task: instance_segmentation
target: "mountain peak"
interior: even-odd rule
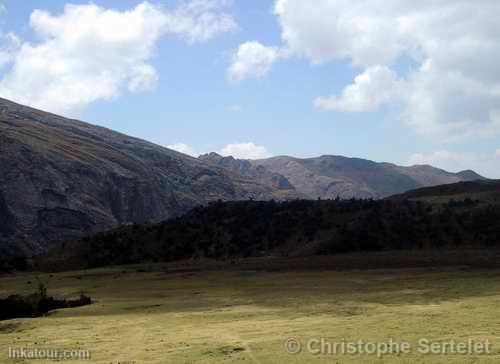
[[[464,170],[457,173],[457,175],[461,177],[463,180],[464,181],[473,181],[480,180],[484,180],[488,179],[480,175],[474,171],[469,169],[470,170]]]
[[[205,161],[217,162],[223,159],[224,157],[221,155],[215,152],[212,152],[204,154],[198,156],[198,159]]]

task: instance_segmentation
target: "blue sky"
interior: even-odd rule
[[[2,41],[0,96],[104,126],[167,146],[180,145],[198,153],[213,151],[245,157],[286,154],[301,157],[336,154],[404,164],[428,163],[454,171],[470,168],[492,177],[500,177],[495,164],[500,162],[500,117],[495,116],[500,107],[499,94],[486,93],[482,90],[500,89],[497,69],[487,78],[474,72],[485,65],[471,63],[471,57],[454,46],[457,56],[448,60],[428,45],[440,41],[459,45],[465,36],[481,44],[488,32],[467,33],[475,24],[456,12],[449,14],[465,24],[462,33],[445,32],[429,18],[425,34],[409,39],[404,31],[396,38],[383,27],[402,14],[411,20],[405,27],[412,26],[421,18],[411,18],[415,10],[402,5],[382,15],[366,6],[363,14],[354,14],[329,0],[318,0],[318,9],[303,9],[301,0],[255,1],[194,0],[196,8],[190,6],[193,2],[167,1],[157,2],[123,1],[71,1],[75,5],[70,11],[64,1],[30,1],[4,0],[0,26]],[[131,15],[160,25],[130,34],[130,38],[108,41],[108,33],[86,29],[94,17],[82,18],[80,10],[93,6],[97,18],[111,12],[117,19],[128,11]],[[349,17],[363,26],[341,32],[322,26]],[[109,85],[93,90],[101,66],[112,79]],[[458,108],[456,103],[463,98],[482,110],[484,105],[485,113]],[[53,56],[63,59],[54,69],[53,63],[34,64],[37,56],[46,59]],[[492,57],[500,52],[499,40],[492,38],[495,46],[486,50]],[[141,70],[138,91],[131,85],[138,65]],[[443,65],[456,68],[461,77],[457,78],[443,71]],[[477,24],[484,24],[490,8],[478,14]],[[136,52],[137,43],[152,45],[141,53]],[[81,97],[75,85],[96,96]],[[102,62],[93,62],[102,52],[103,47],[107,48]],[[65,39],[60,32],[84,34]],[[120,20],[108,32],[119,33]],[[115,67],[117,61],[130,58],[131,62]],[[462,94],[462,84],[475,90]],[[140,4],[149,6],[148,11],[138,12]],[[46,95],[44,90],[52,87],[54,96]],[[209,20],[195,32],[192,27],[203,22]],[[447,9],[443,4],[442,16],[448,16]],[[31,70],[38,75],[36,79],[28,75]],[[372,0],[374,9],[379,1]],[[317,29],[307,24],[319,24]],[[43,10],[34,16],[35,9]]]

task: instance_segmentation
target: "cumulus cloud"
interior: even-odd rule
[[[224,156],[232,156],[238,159],[260,159],[267,158],[272,156],[270,152],[263,146],[257,145],[251,142],[241,143],[229,144],[218,153]]]
[[[227,74],[228,81],[237,82],[250,78],[260,78],[267,74],[271,69],[273,65],[281,56],[280,50],[272,47],[267,47],[258,42],[247,42],[240,45],[237,51],[233,54],[232,63],[228,69]]]
[[[484,176],[491,178],[500,178],[500,172],[497,167],[500,162],[500,153],[483,154],[477,153],[466,153],[452,152],[445,150],[428,153],[416,153],[412,155],[407,162],[408,165],[418,165],[427,164],[435,166],[451,172],[456,172],[471,169]]]
[[[171,11],[145,1],[129,11],[110,10],[93,4],[65,6],[63,13],[55,15],[43,10],[33,10],[30,19],[30,26],[40,40],[36,43],[22,42],[15,38],[11,38],[13,46],[4,46],[0,51],[0,61],[11,62],[11,67],[0,81],[0,95],[15,101],[54,112],[72,114],[96,100],[109,100],[118,97],[123,91],[140,92],[151,89],[158,80],[157,72],[150,63],[158,40],[162,35],[171,34],[179,36],[190,42],[204,41],[224,32],[232,30],[237,26],[231,16],[225,12],[226,0],[194,0],[183,4],[178,8]]]
[[[176,144],[168,145],[167,148],[168,148],[176,151],[181,153],[189,155],[193,157],[198,157],[201,153],[196,152],[195,149],[188,145],[184,143],[174,143]]]
[[[442,137],[447,141],[459,140],[472,137],[490,137],[500,134],[500,92],[497,96],[495,89],[496,86],[465,75],[460,71],[446,71],[436,68],[434,62],[429,60],[418,71],[408,76],[408,93],[405,98],[406,108],[402,116],[405,121],[419,132],[425,135]]]
[[[322,63],[349,60],[355,68],[362,69],[352,84],[346,87],[342,94],[316,100],[317,106],[335,110],[354,111],[369,111],[384,103],[403,102],[402,120],[422,134],[443,137],[451,140],[466,137],[487,137],[500,134],[500,69],[497,65],[500,54],[500,24],[492,14],[500,14],[500,2],[493,0],[477,2],[464,0],[420,1],[392,0],[318,0],[313,3],[300,0],[276,0],[275,13],[280,24],[283,43],[278,49],[286,49],[287,55],[305,58],[312,63]],[[416,64],[414,68],[396,76],[396,65],[403,59],[409,58]],[[403,81],[406,85],[405,92],[398,97],[393,97],[398,91],[398,87]],[[375,79],[374,70],[378,70],[378,75],[386,78]]]
[[[395,72],[386,67],[379,66],[375,66],[370,68],[355,78],[354,83],[346,87],[343,91],[341,96],[332,96],[328,98],[318,98],[315,102],[316,107],[329,110],[335,110],[353,112],[362,112],[374,110],[381,104],[387,102],[399,99],[403,91],[403,82],[399,80]]]
[[[353,63],[360,66],[371,66],[387,63],[402,51],[402,42],[399,35],[394,30],[398,19],[391,17],[389,10],[398,1],[361,1],[355,2],[347,0],[315,0],[314,5],[300,0],[276,0],[275,13],[278,17],[282,28],[282,38],[292,53],[309,59],[316,63],[323,63],[340,59],[352,59]]]

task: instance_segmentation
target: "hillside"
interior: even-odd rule
[[[72,120],[0,99],[0,241],[15,241],[27,252],[45,250],[49,244],[116,227],[123,224],[134,223],[157,222],[185,213],[194,207],[217,199],[232,200],[287,198],[286,191],[279,191],[238,174],[145,141],[76,120]],[[0,251],[5,247],[7,243],[0,243]]]
[[[172,261],[196,258],[220,259],[258,257],[302,257],[357,252],[375,252],[401,250],[455,249],[459,248],[492,250],[500,248],[500,203],[471,198],[462,193],[462,199],[452,200],[439,204],[409,199],[403,196],[382,200],[298,200],[285,202],[263,201],[218,202],[194,209],[182,217],[156,224],[130,226],[67,243],[64,247],[40,258],[41,267],[59,266],[68,269],[135,263],[147,261]],[[476,186],[474,190],[483,186],[483,182],[470,182],[459,186]],[[442,186],[433,188],[432,195],[438,190],[450,188]],[[407,194],[423,197],[424,193],[420,191]],[[500,190],[498,182],[495,186],[497,194]]]
[[[452,184],[416,189],[399,195],[391,196],[391,199],[396,200],[405,200],[420,201],[430,203],[444,203],[451,200],[458,201],[470,200],[479,201],[483,204],[500,204],[500,180],[484,180],[486,181],[463,182]]]

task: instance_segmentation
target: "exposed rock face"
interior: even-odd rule
[[[284,194],[270,187],[222,168],[139,139],[134,138],[100,127],[50,114],[0,99],[0,240],[14,240],[24,242],[24,248],[30,251],[43,250],[54,242],[112,228],[120,224],[163,220],[180,214],[195,206],[219,199],[228,200],[286,198]]]
[[[483,179],[485,178],[472,171],[466,171],[458,173],[450,173],[434,167],[424,165],[420,166],[403,167],[387,163],[378,163],[368,160],[338,156],[324,156],[313,158],[302,159],[285,156],[281,156],[267,159],[250,161],[253,166],[265,168],[269,172],[276,173],[285,177],[297,191],[311,198],[349,198],[353,197],[360,198],[382,198],[407,191],[415,188]]]
[[[249,160],[236,159],[231,156],[225,157],[213,152],[212,153],[201,155],[199,159],[225,168],[232,171],[253,179],[265,185],[267,185],[279,190],[293,190],[295,189],[290,183],[287,178],[280,174],[271,171],[261,165],[253,165]]]
[[[12,237],[15,233],[15,219],[13,215],[9,209],[3,196],[2,190],[0,192],[0,236],[7,238]]]

